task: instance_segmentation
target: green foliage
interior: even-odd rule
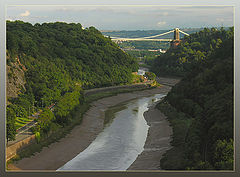
[[[234,150],[233,143],[233,139],[229,139],[231,140],[228,142],[225,140],[217,140],[215,148],[215,152],[214,156],[215,162],[215,168],[218,169],[232,169],[233,161],[233,156]]]
[[[56,118],[57,123],[64,125],[64,123],[68,123],[70,121],[69,119],[69,115],[74,108],[80,103],[81,93],[80,94],[81,89],[80,88],[76,88],[73,92],[69,92],[64,95],[59,101],[56,106],[55,105],[54,111]]]
[[[173,138],[170,144],[174,147],[173,148],[169,150],[164,154],[162,160],[161,158],[160,164],[162,169],[171,170],[184,170],[187,162],[184,157],[185,145],[184,143],[188,133],[188,130],[191,124],[192,121],[193,120],[183,113],[179,113],[175,108],[170,105],[165,101],[159,103],[156,107],[162,111],[167,117],[170,123],[170,124],[173,128]]]
[[[25,85],[26,91],[21,93],[17,98],[12,98],[8,100],[17,117],[25,118],[30,115],[37,109],[43,109],[54,103],[57,103],[55,109],[56,121],[48,110],[44,110],[39,120],[39,129],[48,132],[55,121],[62,125],[71,121],[67,118],[79,102],[83,102],[82,94],[74,88],[77,86],[84,88],[84,89],[132,83],[132,72],[137,71],[138,65],[135,58],[125,53],[113,42],[108,38],[104,37],[98,30],[93,27],[82,29],[82,25],[78,23],[76,24],[72,23],[68,24],[63,22],[36,24],[34,25],[20,21],[9,22],[8,20],[6,24],[7,38],[7,53],[10,58],[19,58],[20,63],[26,68],[25,73],[27,83]],[[11,61],[7,62],[10,66]],[[13,73],[9,73],[13,77]]]
[[[130,55],[134,57],[139,58],[142,60],[149,59],[147,58],[151,59],[149,58],[154,58],[162,53],[159,52],[161,51],[157,51],[141,50],[137,49],[133,50],[135,49],[130,50],[124,49],[125,51],[126,52]]]
[[[150,80],[155,80],[156,76],[153,72],[145,72],[145,76]]]
[[[37,119],[37,129],[40,131],[44,131],[45,133],[49,132],[51,123],[55,120],[55,117],[51,110],[47,108],[43,109],[43,110]]]
[[[33,120],[32,119],[19,117],[16,117],[15,123],[16,129],[17,129],[24,126],[25,125],[29,122]]]
[[[134,83],[138,83],[143,82],[144,78],[143,76],[135,74],[132,74],[132,81],[130,82]]]
[[[147,49],[155,50],[162,49],[167,50],[165,49],[169,48],[169,42],[165,42],[161,41],[162,42],[156,41],[122,41],[124,42],[117,44],[122,48],[134,48],[142,50],[149,50]]]
[[[33,111],[34,98],[33,94],[26,93],[24,94],[19,94],[17,98],[14,98],[10,99],[10,100],[12,104],[13,105],[11,105],[17,114],[16,116],[19,117],[26,117],[32,113]]]
[[[182,76],[191,71],[194,63],[198,65],[205,62],[206,59],[211,55],[212,55],[215,49],[219,49],[222,45],[223,41],[226,41],[226,39],[230,39],[233,34],[233,27],[226,31],[222,28],[218,29],[213,28],[210,30],[206,28],[203,30],[190,35],[191,36],[185,36],[178,47],[172,47],[168,49],[166,53],[156,58],[152,65],[151,70],[158,75],[163,75]],[[218,54],[225,52],[223,51]]]
[[[14,112],[16,117],[20,117],[25,118],[27,117],[27,113],[26,109],[22,106],[14,104],[12,104],[8,106],[9,108],[13,109]]]
[[[31,24],[18,21],[14,22],[7,22],[7,38],[9,38],[9,42],[7,44],[7,48],[11,54],[17,53],[18,55],[27,54],[23,57],[20,57],[21,62],[29,69],[27,72],[34,85],[45,83],[42,87],[43,91],[49,89],[57,89],[60,84],[60,93],[68,89],[67,85],[72,83],[70,81],[77,81],[82,83],[83,87],[89,88],[112,85],[129,82],[131,72],[137,70],[137,64],[134,58],[123,53],[109,38],[105,38],[98,30],[92,27],[83,30],[80,24],[69,24],[60,22],[52,23],[45,23],[32,26]],[[18,47],[13,49],[10,45],[13,40],[11,36],[14,36],[14,41]],[[38,91],[33,90],[34,93]],[[65,81],[67,83],[61,83]],[[40,98],[43,95],[39,95]]]
[[[7,141],[15,140],[16,130],[15,122],[16,118],[16,117],[15,113],[13,109],[9,107],[7,107],[6,111],[7,117],[6,122],[7,120],[6,127],[6,135]]]
[[[156,51],[142,50],[137,49],[135,50],[129,49],[131,50],[122,49],[124,50],[130,55],[136,58],[138,58],[138,60],[142,62],[139,63],[139,66],[146,67],[150,67],[150,65],[152,65],[156,57],[161,55],[160,51]]]
[[[178,84],[173,87],[166,97],[166,101],[175,108],[177,112],[183,112],[187,117],[191,117],[192,121],[188,128],[180,123],[176,124],[172,124],[174,129],[178,129],[184,132],[187,128],[187,133],[184,139],[180,137],[179,142],[182,140],[183,145],[173,144],[174,147],[177,152],[183,149],[184,155],[181,160],[183,165],[179,168],[198,170],[204,169],[213,170],[233,170],[233,104],[233,29],[226,31],[222,30],[218,31],[213,29],[210,31],[206,29],[202,32],[191,36],[187,39],[188,45],[191,44],[195,51],[204,49],[204,51],[209,44],[213,44],[214,47],[206,51],[206,56],[204,60],[194,59],[194,61],[188,63],[188,70],[185,70],[185,76]],[[162,164],[165,169],[171,168],[166,164],[170,164],[167,158],[171,158],[171,153],[167,153],[165,159],[167,161]],[[180,47],[173,57],[176,57],[181,51],[186,49]],[[179,137],[182,133],[174,133],[174,136]],[[177,121],[181,121],[181,119],[177,117]],[[207,35],[210,39],[206,40]],[[211,39],[217,37],[216,40]]]
[[[41,138],[40,133],[41,132],[37,132],[36,131],[35,136],[37,143],[39,143]]]
[[[83,30],[81,24],[70,24],[58,22],[52,23],[35,24],[34,26],[29,23],[18,21],[13,22],[7,21],[7,48],[10,56],[18,56],[21,62],[27,69],[25,74],[27,82],[26,87],[29,95],[33,95],[36,102],[36,107],[44,107],[57,101],[66,92],[72,89],[77,82],[84,88],[90,88],[114,85],[131,82],[131,71],[137,71],[138,67],[137,63],[134,58],[120,50],[116,44],[112,42],[109,38],[105,38],[98,30],[93,27]]]

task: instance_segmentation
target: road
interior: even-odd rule
[[[17,130],[17,133],[14,141],[10,141],[7,143],[7,147],[8,147],[14,144],[27,138],[32,135],[33,135],[33,134],[30,129],[31,129],[31,127],[35,126],[37,122],[34,120],[33,120]],[[34,115],[38,115],[37,116],[40,114],[39,112]]]

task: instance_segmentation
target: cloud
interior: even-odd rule
[[[167,23],[165,21],[161,21],[157,23],[157,26],[163,26]]]
[[[21,17],[26,17],[30,15],[30,13],[27,9],[25,12],[20,14]]]

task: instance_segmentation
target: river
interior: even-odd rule
[[[124,171],[135,161],[137,157],[144,149],[144,145],[147,137],[149,126],[144,118],[143,113],[148,110],[151,105],[165,96],[164,94],[158,94],[148,97],[144,97],[129,101],[125,103],[117,105],[105,111],[105,116],[106,124],[104,129],[88,147],[74,158],[58,169],[57,171],[103,171],[101,170],[108,171],[108,170],[115,171]]]

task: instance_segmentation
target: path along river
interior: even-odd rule
[[[135,161],[138,156],[144,149],[144,145],[147,137],[149,126],[144,118],[143,113],[147,111],[154,102],[158,101],[166,95],[163,94],[156,94],[152,96],[139,98],[123,103],[117,105],[108,109],[105,113],[105,119],[108,123],[105,124],[105,128],[103,130],[91,144],[85,150],[80,153],[74,158],[58,169],[58,171],[79,170],[95,170],[99,171],[104,170],[120,170],[120,171],[128,169],[131,164]]]

